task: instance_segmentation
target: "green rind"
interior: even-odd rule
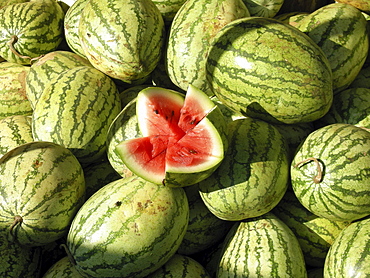
[[[56,77],[61,73],[66,70],[76,67],[81,66],[92,66],[87,60],[72,52],[68,51],[56,50],[46,54],[35,62],[31,66],[26,77],[26,94],[33,108],[36,106],[37,101],[47,85]]]
[[[344,123],[351,124],[356,126],[365,128],[370,129],[370,87],[368,88],[348,88],[343,90],[335,95],[333,100],[333,104],[327,114],[321,118],[317,121],[316,126],[322,127],[331,124],[340,123]]]
[[[271,124],[260,120],[249,118],[235,120],[230,123],[228,131],[229,139],[229,147],[224,159],[215,172],[208,178],[199,183],[200,194],[203,200],[210,211],[218,217],[225,220],[236,221],[248,218],[259,216],[271,210],[282,198],[287,188],[289,171],[289,164],[286,143],[284,139],[277,129]]]
[[[255,17],[261,17],[272,18],[278,13],[284,2],[284,0],[243,0],[250,13],[250,16]]]
[[[130,83],[148,76],[154,69],[159,62],[164,42],[164,22],[161,14],[153,2],[149,0],[132,0],[128,1],[106,0],[90,0],[85,6],[80,18],[79,29],[79,35],[82,47],[86,56],[93,66],[100,70],[109,76]]]
[[[64,29],[66,42],[73,52],[81,56],[87,58],[82,47],[79,35],[79,25],[81,14],[85,7],[88,0],[75,0],[71,7],[67,11],[65,15],[64,22]]]
[[[41,251],[40,247],[26,247],[10,241],[1,234],[0,237],[0,259],[1,263],[0,268],[0,276],[5,278],[6,277],[12,278],[13,277],[32,278],[39,277],[40,273],[39,268],[41,261]]]
[[[133,174],[123,162],[120,156],[116,151],[116,146],[122,142],[129,139],[142,137],[139,127],[136,115],[136,98],[135,98],[127,104],[116,117],[112,122],[108,129],[106,141],[107,155],[109,161],[112,166],[117,173],[123,177],[127,177],[133,175]]]
[[[53,51],[58,47],[62,40],[63,34],[63,23],[64,13],[60,5],[55,0],[44,0],[40,1],[32,1],[10,5],[0,9],[0,28],[2,32],[0,36],[0,56],[10,62],[28,65],[31,65],[31,59],[36,58],[49,52]],[[15,50],[21,55],[28,56],[28,58],[16,56],[9,48],[8,44],[14,34],[18,37],[14,45]]]
[[[189,0],[179,10],[176,15],[171,24],[166,53],[166,67],[168,75],[174,84],[185,91],[187,90],[189,84],[193,85],[208,94],[211,95],[206,78],[206,58],[210,44],[212,39],[221,28],[228,23],[236,19],[249,16],[249,12],[241,0]]]
[[[221,278],[246,277],[297,277],[306,278],[307,274],[303,255],[297,239],[293,233],[286,224],[270,212],[262,216],[239,222],[236,222],[226,237],[220,259],[216,277]]]
[[[348,87],[358,74],[365,62],[369,48],[369,41],[367,29],[367,22],[365,18],[359,10],[348,4],[335,3],[324,6],[313,12],[298,23],[295,27],[308,35],[323,51],[328,59],[333,75],[333,86],[334,94]]]
[[[81,275],[75,268],[71,260],[67,255],[59,260],[54,264],[43,274],[42,278],[69,278],[67,277],[74,278],[81,278],[85,277]]]
[[[199,262],[188,256],[178,254],[174,254],[162,267],[149,275],[145,278],[173,278],[177,277],[186,278],[211,278],[207,271]]]
[[[353,223],[343,230],[332,245],[327,255],[324,267],[324,278],[350,277],[368,277],[370,274],[370,263],[369,265],[370,255],[369,251],[370,249],[370,219],[368,218]]]
[[[322,268],[329,249],[332,244],[343,229],[350,224],[350,222],[334,221],[324,218],[316,216],[310,212],[301,204],[292,191],[288,190],[281,201],[279,203],[272,211],[275,215],[285,223],[293,232],[297,238],[301,247],[307,267],[315,268],[313,267]]]
[[[182,188],[175,189],[153,184],[134,176],[133,177],[123,178],[108,184],[98,191],[86,201],[74,219],[67,238],[67,245],[76,263],[77,270],[85,276],[102,277],[144,277],[158,269],[174,255],[187,229],[189,213],[186,195]]]
[[[96,161],[104,156],[106,149],[106,135],[110,124],[121,110],[119,94],[113,80],[101,72],[94,68],[89,66],[80,66],[64,71],[49,83],[42,93],[34,110],[32,124],[34,139],[38,140],[54,142],[63,146],[71,150],[81,163],[86,164]]]
[[[335,123],[315,130],[304,140],[298,149],[290,167],[292,187],[301,204],[314,214],[318,216],[337,221],[354,221],[370,214],[370,150],[369,146],[370,142],[370,133],[363,129],[349,124]],[[318,159],[318,163],[311,159],[310,158]],[[322,177],[318,176],[321,171]],[[320,180],[315,182],[315,178]]]
[[[215,216],[205,205],[199,193],[199,188],[197,184],[183,188],[187,196],[189,205],[189,220],[188,227],[182,242],[177,251],[178,254],[187,255],[192,255],[203,251],[221,241],[229,230],[233,224],[233,222],[223,220]]]
[[[29,100],[26,94],[26,87],[25,83],[26,77],[30,69],[29,67],[15,63],[5,61],[0,64],[0,119],[11,116],[16,115],[31,115],[33,111]]]
[[[306,35],[290,25],[274,19],[268,18],[250,17],[233,21],[222,28],[213,40],[207,59],[207,79],[212,90],[219,100],[232,109],[246,116],[261,118],[266,121],[289,124],[313,121],[323,116],[329,109],[333,99],[332,82],[332,75],[329,62],[322,50]]]
[[[85,183],[82,167],[74,155],[67,149],[59,145],[48,142],[32,142],[20,146],[12,150],[3,156],[0,161],[0,230],[8,236],[13,242],[28,246],[40,246],[54,241],[66,235],[75,214],[84,201]],[[22,222],[14,225],[17,214],[23,218]]]
[[[0,131],[1,129],[0,138],[0,158],[7,152],[14,148],[15,148],[23,144],[28,143],[33,141],[31,122],[32,120],[31,116],[17,115],[13,115],[15,116],[11,116],[1,119],[0,120]]]

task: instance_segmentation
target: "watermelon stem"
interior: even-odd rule
[[[315,162],[317,169],[317,175],[313,177],[313,182],[317,184],[321,182],[322,178],[323,171],[322,171],[319,160],[313,157],[311,157],[306,159],[302,161],[301,161],[294,165],[294,168],[296,168],[308,162],[313,161]]]
[[[45,55],[43,55],[37,56],[39,57],[32,58],[29,56],[22,55],[14,48],[14,44],[18,41],[18,37],[16,35],[12,35],[10,40],[8,41],[8,45],[12,53],[20,58],[25,59],[29,59],[31,63],[36,60],[37,60],[43,56]]]
[[[9,230],[11,235],[13,238],[14,240],[15,236],[14,234],[13,231],[16,226],[17,225],[23,222],[23,218],[19,215],[15,215],[14,217],[14,221],[12,225],[11,225]]]
[[[66,253],[68,258],[72,265],[76,265],[76,262],[71,253],[66,244],[62,243],[64,244],[59,245],[61,246],[59,247],[64,249]]]

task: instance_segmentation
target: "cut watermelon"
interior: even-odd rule
[[[169,186],[188,186],[208,177],[218,166],[223,159],[227,146],[226,131],[226,122],[220,110],[205,93],[190,85],[185,96],[175,91],[157,87],[149,87],[139,92],[136,101],[136,111],[139,127],[143,137],[130,139],[122,142],[116,146],[116,151],[126,166],[135,174],[147,180],[157,184],[163,183]]]

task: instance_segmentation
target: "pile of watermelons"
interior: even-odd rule
[[[275,277],[310,278],[370,277],[370,118],[369,1],[284,0],[73,0],[69,2],[50,0],[0,0],[0,276],[12,278],[89,277]]]

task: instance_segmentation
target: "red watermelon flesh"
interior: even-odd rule
[[[131,171],[142,177],[155,183],[162,183],[169,168],[176,171],[183,173],[196,171],[211,160],[220,155],[219,148],[215,148],[214,127],[207,122],[203,120],[207,115],[215,106],[211,100],[205,95],[207,99],[205,103],[201,101],[204,96],[198,97],[199,92],[192,93],[188,91],[185,97],[177,92],[161,88],[153,87],[145,89],[139,93],[136,104],[139,127],[144,137],[131,139],[123,142],[117,146],[117,150],[124,162]]]

